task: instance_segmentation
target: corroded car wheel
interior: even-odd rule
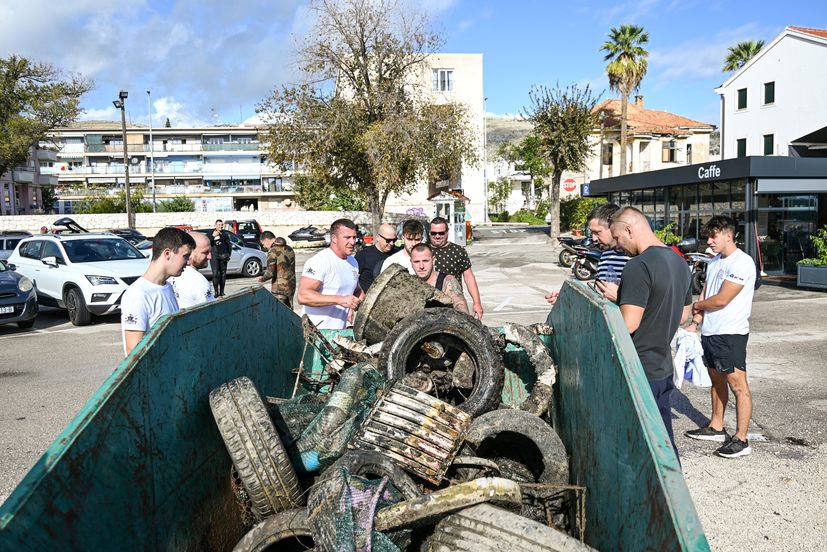
[[[313,546],[313,541],[310,526],[308,522],[306,510],[302,508],[283,511],[269,517],[252,528],[238,543],[232,552],[260,552],[268,549],[272,546],[278,544],[278,550],[310,550]]]

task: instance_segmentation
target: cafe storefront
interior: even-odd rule
[[[761,264],[764,271],[771,275],[795,274],[797,260],[814,255],[809,236],[827,222],[827,159],[767,156],[738,158],[598,180],[583,185],[583,196],[601,196],[618,205],[638,207],[649,219],[656,230],[672,223],[674,232],[684,238],[694,236],[701,242],[704,238],[700,234],[703,225],[711,216],[721,214],[733,217],[741,227],[737,241],[742,248]]]

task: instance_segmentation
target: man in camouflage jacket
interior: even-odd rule
[[[296,288],[295,253],[282,237],[277,237],[270,231],[264,231],[261,236],[261,243],[268,250],[266,271],[257,280],[261,282],[272,280],[271,291],[277,299],[292,310],[293,306],[293,298]]]

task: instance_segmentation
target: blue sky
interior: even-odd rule
[[[304,0],[255,1],[173,0],[116,0],[108,3],[97,0],[4,0],[0,4],[0,56],[17,53],[92,77],[97,87],[83,99],[87,119],[116,119],[111,101],[123,87],[131,92],[126,104],[131,121],[147,123],[148,106],[146,90],[152,90],[153,123],[159,125],[167,115],[175,126],[238,122],[253,117],[255,106],[275,85],[296,80],[293,58],[296,45],[310,27],[310,13]],[[712,90],[727,77],[719,71],[728,46],[747,39],[771,40],[787,25],[827,28],[827,3],[809,0],[788,2],[750,1],[643,0],[627,2],[570,2],[530,0],[404,0],[426,7],[445,39],[444,52],[484,53],[486,110],[494,115],[517,114],[526,105],[529,88],[535,84],[588,84],[599,93],[608,88],[600,48],[610,27],[626,23],[642,24],[650,34],[649,72],[641,87],[647,107],[669,111],[718,125],[718,99]]]

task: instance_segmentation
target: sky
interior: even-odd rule
[[[312,13],[305,0],[165,0],[61,0],[1,0],[0,5],[0,56],[22,55],[95,80],[95,89],[83,97],[84,120],[116,120],[120,118],[112,103],[120,90],[128,90],[127,115],[130,122],[148,124],[151,100],[153,125],[160,126],[168,116],[174,127],[254,122],[255,106],[277,86],[299,81],[295,52],[312,27]],[[649,69],[640,89],[648,108],[668,111],[708,123],[719,124],[719,101],[714,89],[728,77],[720,71],[728,47],[747,39],[771,40],[788,25],[827,29],[827,4],[823,1],[644,0],[628,1],[486,0],[403,0],[429,11],[433,28],[444,38],[443,53],[483,53],[486,112],[495,116],[519,115],[528,103],[528,90],[535,85],[588,85],[603,98],[615,97],[608,89],[601,47],[610,28],[629,22],[643,26],[649,33]]]

